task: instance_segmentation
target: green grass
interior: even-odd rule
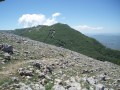
[[[54,85],[54,83],[50,82],[48,82],[46,86],[45,84],[45,90],[52,90],[52,88]]]
[[[3,78],[5,79],[1,79],[0,82],[0,86],[6,83],[9,85],[12,83],[13,83],[11,79],[9,78]]]
[[[55,24],[51,26],[39,26],[30,28],[20,29],[16,29],[15,31],[11,31],[15,34],[22,36],[28,37],[34,40],[35,40],[49,44],[55,45],[58,46],[72,50],[83,54],[102,61],[107,61],[120,65],[120,51],[114,50],[107,48],[100,43],[94,39],[84,35],[84,34],[81,33],[73,29],[67,25],[66,24],[62,24],[58,23],[59,24]],[[55,31],[56,31],[55,36],[54,38],[50,38],[48,35],[49,31],[51,28],[52,27],[54,27]]]

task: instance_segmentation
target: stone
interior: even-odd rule
[[[45,68],[49,71],[48,72],[52,74],[53,70],[50,66],[48,66]]]
[[[42,79],[46,78],[44,74],[45,73],[41,73],[38,77],[38,78]]]
[[[81,90],[81,86],[80,83],[76,82],[74,77],[71,77],[70,80],[65,81],[67,85],[68,86],[69,86],[68,90]]]
[[[102,74],[99,76],[100,80],[105,81],[106,81],[106,76],[103,74]]]
[[[32,72],[34,72],[34,68],[30,67],[29,70]]]
[[[33,72],[34,71],[26,70],[23,68],[19,68],[18,73],[22,76],[33,76]]]
[[[1,64],[5,64],[5,61],[2,61]]]
[[[24,51],[25,54],[29,54],[31,52],[27,51]]]
[[[81,88],[80,83],[74,82],[69,84],[71,87],[67,90],[81,90]]]
[[[116,82],[119,83],[120,83],[120,79],[117,79]]]
[[[15,42],[18,43],[19,43],[19,44],[23,42],[20,40]]]
[[[27,79],[31,79],[33,77],[27,76],[26,77]]]
[[[32,86],[33,90],[45,90],[45,87],[43,85],[39,84],[35,84]]]
[[[18,84],[13,84],[13,87],[16,88],[20,88],[20,85]]]
[[[7,44],[3,44],[3,45],[1,50],[8,53],[13,54],[13,46]]]
[[[45,75],[46,79],[51,80],[51,77],[47,75],[46,76]]]
[[[39,70],[41,68],[41,64],[39,63],[34,63],[33,66],[37,67]]]
[[[29,70],[26,70],[24,73],[25,76],[33,76],[33,72]]]
[[[54,82],[56,84],[58,84],[63,81],[60,79],[55,79]]]
[[[9,53],[5,53],[4,56],[4,57],[6,60],[10,60],[11,58],[10,54]]]
[[[19,84],[20,86],[19,90],[31,90],[33,89],[29,86],[21,82]]]
[[[13,77],[11,78],[13,82],[18,83],[19,82],[19,78],[17,77]]]
[[[36,75],[37,74],[40,74],[41,72],[41,71],[37,69],[38,70],[35,70]]]
[[[46,85],[48,81],[44,78],[45,79],[42,79],[40,83],[44,86],[45,85]]]
[[[74,77],[70,77],[70,82],[75,82],[75,78]]]
[[[92,77],[88,78],[87,77],[87,82],[91,84],[91,85],[95,85],[96,84],[96,80]]]
[[[76,88],[77,87],[71,87],[67,89],[70,90],[81,90]]]
[[[82,74],[86,74],[91,72],[88,70],[84,70],[83,69]]]
[[[96,90],[104,90],[105,88],[103,84],[97,84],[96,86]]]
[[[65,88],[63,86],[59,85],[54,85],[52,89],[53,90],[65,90]]]

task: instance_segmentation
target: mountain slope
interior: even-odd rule
[[[1,49],[0,52],[0,90],[119,90],[120,86],[120,78],[119,80],[120,74],[120,66],[117,65],[106,61],[107,62],[99,61],[97,60],[84,55],[73,51],[52,45],[47,44],[37,41],[22,37],[21,37],[17,35],[6,33],[0,33],[0,45],[12,45],[13,47],[13,54],[9,54],[10,56],[10,60],[6,59],[8,58],[2,57],[4,56],[6,52]]]
[[[61,46],[68,49],[81,53],[94,58],[100,60],[104,61],[108,61],[118,64],[120,64],[120,51],[114,50],[110,50],[112,49],[107,48],[94,39],[86,36],[79,32],[73,29],[67,25],[65,24],[64,24],[59,23],[55,24],[51,26],[40,26],[29,28],[22,29],[18,29],[12,32],[15,34],[31,38],[31,39],[36,40],[50,44],[56,45],[57,46]],[[50,38],[50,36],[48,36],[49,31],[52,27],[54,28],[56,32],[54,36],[54,38]]]

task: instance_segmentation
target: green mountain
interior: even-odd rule
[[[102,61],[109,61],[120,65],[120,51],[114,50],[107,48],[100,43],[94,39],[84,35],[84,34],[81,33],[75,30],[69,26],[65,24],[58,23],[56,24],[55,24],[51,26],[40,26],[29,28],[20,29],[16,29],[13,33],[21,36],[29,37],[31,39],[35,40],[49,44],[51,44],[65,48],[78,52],[91,57]],[[50,34],[49,36],[49,32],[51,28],[54,28],[55,29],[55,33],[53,38],[52,39]]]

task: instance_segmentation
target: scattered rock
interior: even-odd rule
[[[13,77],[11,78],[13,82],[18,83],[19,82],[19,78],[17,77]]]
[[[32,90],[32,88],[29,88],[31,87],[23,83],[20,83],[20,87],[19,90]]]
[[[9,60],[11,60],[11,55],[9,53],[5,53],[4,55],[4,59]]]
[[[3,44],[1,48],[1,50],[8,53],[13,54],[13,46],[7,44]]]
[[[43,85],[39,84],[36,84],[32,86],[33,90],[45,90],[45,87]]]
[[[41,64],[39,63],[34,63],[33,66],[37,67],[39,70],[41,68]]]
[[[91,72],[88,70],[84,70],[83,69],[82,74],[86,74]]]
[[[103,74],[102,74],[99,76],[100,80],[105,81],[106,81],[106,76]]]
[[[12,77],[12,82],[8,83],[4,83],[4,84],[0,86],[0,90],[45,90],[46,85],[50,85],[49,87],[53,89],[54,90],[95,90],[93,89],[100,90],[115,90],[119,89],[120,85],[119,76],[120,78],[120,67],[112,63],[99,61],[81,54],[59,47],[54,46],[52,45],[44,44],[44,43],[32,40],[15,35],[11,34],[1,34],[0,32],[0,41],[2,41],[1,39],[8,41],[8,44],[0,44],[0,54],[1,64],[3,61],[3,64],[7,60],[15,60],[17,57],[16,63],[12,62],[15,64],[17,63],[17,60],[24,60],[20,63],[24,62],[26,64],[20,67],[23,67],[21,68],[20,68],[15,65],[16,67],[14,68],[18,69],[18,73],[16,74],[13,73],[8,75]],[[7,65],[6,68],[0,70],[7,70]],[[1,73],[3,74],[3,72],[0,72]],[[14,53],[14,54],[11,53],[15,52]],[[5,65],[1,66],[4,67],[4,66]],[[3,55],[4,57],[1,56]]]
[[[92,77],[88,78],[87,77],[87,82],[91,84],[92,85],[94,85],[98,82]]]
[[[59,85],[54,85],[52,89],[55,90],[65,90],[65,88],[63,86]]]
[[[46,78],[45,77],[44,73],[41,73],[38,77],[38,78],[42,79]]]
[[[100,84],[97,84],[96,86],[96,90],[104,90],[105,89],[104,85]]]

